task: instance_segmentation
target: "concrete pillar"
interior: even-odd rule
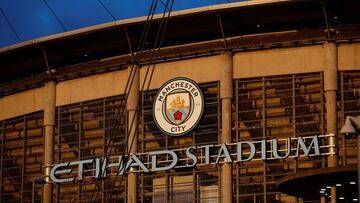
[[[48,81],[45,85],[45,91],[44,114],[44,128],[45,133],[44,140],[44,157],[45,175],[44,173],[45,179],[45,183],[43,189],[43,203],[51,203],[53,198],[53,189],[52,184],[49,177],[51,168],[51,164],[53,164],[54,142],[55,115],[56,109],[56,85],[55,81]]]
[[[127,104],[126,109],[127,107],[128,123],[128,147],[127,151],[129,155],[132,154],[137,153],[138,129],[137,131],[138,125],[138,112],[137,107],[139,99],[139,90],[140,80],[139,71],[138,67],[133,67],[129,66],[128,69],[128,74],[130,75],[130,79],[134,78],[133,79],[132,85],[131,85],[127,100]],[[132,171],[134,170],[131,167],[128,174],[127,191],[127,203],[137,203],[137,173]]]
[[[357,176],[358,180],[357,182],[358,186],[358,201],[360,201],[360,135],[358,135],[357,138],[357,172],[358,178]]]
[[[337,202],[337,198],[336,187],[331,187],[331,203],[336,203]]]
[[[337,44],[328,42],[324,44],[324,88],[326,100],[326,124],[327,134],[335,134],[335,136],[329,138],[329,145],[333,145],[335,147],[331,147],[329,152],[334,154],[328,156],[328,167],[336,167],[338,166],[337,143],[337,103],[336,105],[337,100],[336,95],[338,88],[338,83],[337,60]],[[331,203],[336,202],[336,187],[332,185],[331,190]]]
[[[320,203],[326,203],[326,198],[323,194],[320,199]]]
[[[232,124],[231,117],[231,102],[233,95],[233,57],[231,52],[223,52],[222,55],[220,75],[220,94],[222,110],[222,124],[220,144],[225,143],[232,143],[231,128]],[[231,163],[224,163],[221,168],[221,203],[232,203],[232,167]]]
[[[326,100],[326,124],[327,134],[335,134],[335,136],[329,138],[329,144],[335,147],[330,148],[330,152],[336,154],[328,156],[328,167],[338,167],[338,158],[336,146],[337,144],[337,107],[336,103],[337,99],[336,97],[336,93],[338,89],[337,63],[337,47],[336,43],[328,43],[328,42],[324,44],[324,88]]]

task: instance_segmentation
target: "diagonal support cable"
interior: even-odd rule
[[[143,31],[141,35],[140,42],[138,47],[138,51],[142,51],[143,48],[146,41],[153,17],[156,9],[157,1],[153,0],[150,8],[146,22]],[[124,91],[124,95],[127,95],[129,90],[131,89],[127,87],[131,87],[134,79],[137,66],[137,64],[132,64],[131,66],[130,73],[128,77],[128,80]],[[119,116],[123,115],[124,111],[125,113],[125,108],[121,108],[123,109],[116,115],[115,123],[116,121],[116,128],[112,130],[114,131],[112,132],[116,132],[117,128],[119,128],[120,123],[118,122],[120,121]],[[126,107],[127,100],[127,96],[125,99],[125,103],[124,105],[121,101],[120,107]],[[111,153],[113,149],[113,146],[110,146],[110,150],[109,152],[107,151],[106,155],[103,157],[106,157],[108,153]],[[99,193],[99,192],[97,189],[95,197],[95,202]],[[111,139],[109,139],[109,141],[105,144],[107,145],[111,143]],[[91,199],[93,200],[94,194],[93,194]],[[141,56],[139,53],[138,58]]]
[[[324,17],[326,28],[327,38],[330,38],[330,30],[328,20],[326,9],[326,5],[325,2],[322,2],[321,5],[322,5],[322,9]]]
[[[112,18],[115,22],[117,19],[115,17],[105,5],[101,0],[97,0],[101,5],[107,12]]]
[[[153,61],[154,55],[154,51],[157,47],[157,58],[159,55],[159,53],[165,33],[168,21],[172,8],[174,1],[175,0],[172,0],[171,3],[170,8],[167,13],[167,10],[165,10],[163,14],[162,21],[158,30],[157,36],[154,44],[154,48],[152,49],[151,56],[149,60],[149,64],[147,68],[147,72],[144,79],[142,86],[140,91],[144,92],[144,88],[147,80],[147,76],[150,68],[151,68],[150,78],[145,92],[145,97],[146,97],[151,81],[154,71],[156,63],[152,63]],[[124,157],[126,150],[126,148],[131,149],[133,144],[135,140],[134,139],[135,137],[133,136],[129,146],[125,147],[124,154],[123,152],[123,157]],[[135,118],[137,118],[135,114],[132,120],[130,126],[129,133],[132,130]],[[140,107],[139,101],[136,108],[136,112],[138,112]],[[118,175],[118,173],[116,173],[115,181],[114,182],[116,183]],[[120,182],[120,186],[124,176],[121,176]],[[135,131],[137,134],[137,126],[135,126]],[[115,199],[117,199],[118,193],[116,193],[116,195]],[[157,45],[158,39],[160,37],[159,43]],[[167,7],[169,3],[169,0],[167,2]],[[165,17],[166,12],[167,14],[168,13],[167,17]],[[115,187],[114,186],[112,191],[113,191]],[[165,24],[164,21],[163,21],[165,18]]]
[[[64,31],[68,31],[64,25],[56,14],[55,12],[50,6],[46,0],[43,0],[43,1],[46,6],[54,16],[64,30]]]
[[[13,26],[8,18],[2,8],[0,8],[0,10],[5,19],[9,25],[9,26],[14,33],[16,37],[19,41],[20,42],[22,41],[20,37]]]

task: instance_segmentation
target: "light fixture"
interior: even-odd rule
[[[42,185],[46,183],[44,182],[46,182],[44,177],[37,177],[33,179],[33,182],[36,184]]]
[[[325,191],[321,190],[320,189],[320,194],[325,194]]]
[[[38,185],[42,185],[46,183],[46,181],[44,177],[36,177],[32,179],[32,187],[31,198],[31,202],[34,203],[35,201],[35,187],[36,183]]]
[[[356,137],[357,141],[357,172],[358,186],[360,182],[360,136],[359,132],[360,128],[360,116],[346,116],[346,119],[344,124],[340,132],[340,134],[343,134],[345,139]],[[358,199],[360,199],[360,187],[358,187]]]
[[[336,184],[337,187],[341,187],[343,185],[341,184]]]
[[[356,198],[352,199],[352,201],[359,201],[357,200],[359,199]]]
[[[331,186],[326,186],[327,189],[331,189]]]
[[[325,188],[321,188],[321,191],[326,191],[326,189]]]
[[[339,197],[340,200],[344,200],[344,197]]]
[[[360,129],[360,116],[355,116],[357,117],[351,116],[347,116],[344,124],[340,132],[340,134],[344,134],[345,136],[350,137],[358,132],[357,130]],[[356,126],[356,130],[355,128]]]
[[[355,185],[357,183],[353,181],[350,182],[351,185]]]

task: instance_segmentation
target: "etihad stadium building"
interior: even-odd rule
[[[172,11],[172,1],[161,1],[165,10],[152,15],[151,8],[148,16],[115,21],[51,35],[0,48],[0,151],[0,202],[124,202],[128,203],[165,202],[217,203],[328,202],[359,202],[358,167],[360,112],[360,3],[356,1],[280,0],[255,0],[214,5],[177,11]]]

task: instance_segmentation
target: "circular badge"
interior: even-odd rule
[[[153,106],[153,116],[156,124],[163,133],[173,136],[179,136],[184,135],[188,133],[196,127],[202,116],[204,108],[204,99],[201,90],[195,82],[187,78],[179,77],[168,81],[160,88],[155,98]]]

